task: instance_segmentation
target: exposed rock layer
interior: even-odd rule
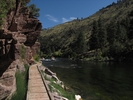
[[[19,59],[20,60],[25,63],[29,64],[33,64],[34,63],[33,56],[37,55],[36,54],[36,52],[40,46],[40,45],[37,41],[39,37],[42,26],[41,22],[36,18],[30,18],[29,13],[30,9],[26,7],[21,7],[21,3],[19,1],[21,0],[16,0],[15,8],[9,11],[7,15],[7,18],[3,20],[5,21],[1,31],[0,32],[0,99],[1,99],[7,96],[13,91],[14,91],[16,86],[15,75],[16,70],[19,69],[22,71],[24,71],[24,66],[20,63]],[[24,51],[25,59],[22,59],[22,44],[24,47]]]

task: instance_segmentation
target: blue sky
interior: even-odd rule
[[[43,29],[44,28],[50,28],[55,26],[56,25],[64,23],[68,21],[70,21],[78,18],[81,19],[81,17],[85,18],[90,16],[97,12],[100,9],[107,6],[108,5],[112,4],[113,2],[117,2],[117,0],[31,0],[30,4],[33,4],[33,2],[36,6],[36,8],[40,8],[39,14],[40,12],[40,17],[37,18],[42,22]]]

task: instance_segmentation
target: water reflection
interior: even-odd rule
[[[94,100],[132,100],[133,96],[133,73],[132,75],[133,67],[132,69],[133,64],[129,63],[122,63],[104,62],[97,62],[79,61],[73,61],[65,59],[66,60],[59,60],[51,62],[43,62],[44,65],[48,67],[54,72],[56,72],[58,77],[67,85],[74,89],[78,95],[79,93],[83,98],[85,100],[89,100],[87,99]]]

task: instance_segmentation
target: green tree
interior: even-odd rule
[[[98,22],[99,32],[98,30],[98,35],[99,47],[102,48],[105,44],[107,40],[107,33],[105,28],[102,22],[101,18],[99,18]]]
[[[77,53],[82,53],[86,51],[86,45],[85,36],[83,32],[80,32],[77,38],[77,45],[78,49],[77,47]]]
[[[122,27],[119,21],[117,23],[117,32],[116,36],[117,40],[121,43],[124,43],[126,40],[127,39],[126,30],[124,26]]]
[[[129,33],[130,28],[129,30],[130,26],[130,19],[128,15],[126,18],[121,21],[122,28],[123,30],[123,26],[126,32],[126,37],[128,37]]]
[[[1,0],[0,3],[0,9],[1,7],[0,12],[0,25],[1,25],[5,24],[3,23],[4,21],[3,22],[2,18],[6,18],[6,13],[9,12],[5,9],[7,5],[6,4],[4,0]]]
[[[111,20],[109,26],[108,24],[107,33],[107,39],[110,45],[112,45],[115,41],[116,36],[117,28],[116,29],[117,26],[114,20]]]
[[[38,13],[40,10],[40,8],[36,8],[36,5],[34,4],[30,4],[32,5],[28,6],[30,9],[30,17],[39,17],[41,15]]]
[[[53,45],[52,48],[52,52],[55,53],[55,49]]]
[[[117,0],[117,3],[120,3],[121,1],[122,0]]]
[[[111,56],[114,57],[121,56],[122,51],[123,53],[123,48],[122,44],[118,41],[115,41],[110,47],[109,51]]]
[[[25,6],[26,8],[27,3],[31,2],[31,0],[21,0],[21,6]]]
[[[49,56],[50,54],[51,56],[51,48],[49,47],[47,51]]]
[[[98,25],[97,21],[94,21],[93,24],[92,34],[91,34],[89,42],[90,48],[91,50],[99,48],[98,47]]]
[[[4,23],[4,20],[1,18],[6,18],[6,14],[8,13],[8,10],[13,8],[15,3],[15,0],[5,0],[7,1],[3,0],[0,0],[0,28],[1,30],[1,25],[5,24]]]
[[[131,41],[133,38],[133,19],[130,20],[130,24],[128,37]],[[130,16],[131,17],[133,17],[133,11],[131,11]]]

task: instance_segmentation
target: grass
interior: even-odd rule
[[[54,91],[56,91],[59,95],[61,93],[60,97],[61,96],[62,96],[68,99],[69,100],[75,100],[75,94],[73,90],[70,94],[69,92],[64,90],[61,86],[53,82],[53,81],[57,82],[56,81],[54,78],[48,79],[46,75],[44,75],[43,71],[41,71],[46,81],[47,80],[51,82],[48,86],[51,92]],[[53,87],[57,90],[55,90],[51,87]],[[60,92],[60,93],[59,94],[59,92]]]
[[[22,44],[21,47],[21,55],[22,59],[25,59],[25,51],[26,47],[25,49],[24,44]]]
[[[51,87],[51,89],[49,90],[53,90],[52,89],[51,85],[52,86],[58,90],[59,92],[60,90],[61,96],[62,96],[68,99],[69,100],[75,100],[75,95],[73,91],[71,94],[67,91],[65,91],[62,87],[57,84],[53,83],[52,83],[48,86]]]
[[[11,100],[26,100],[27,88],[28,84],[27,86],[28,80],[28,72],[29,66],[25,64],[24,67],[25,65],[25,72],[21,72],[21,74],[18,70],[17,73],[15,75],[16,79],[16,83],[17,87],[15,94],[11,97]]]

